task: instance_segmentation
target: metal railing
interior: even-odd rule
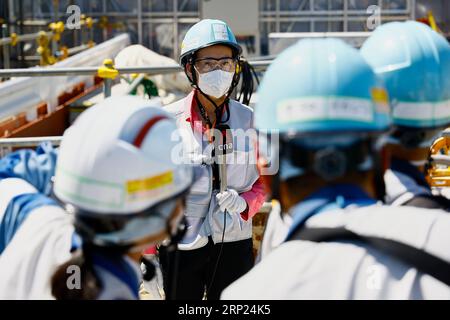
[[[98,75],[104,78],[104,91],[105,97],[110,97],[113,81],[111,80],[122,74],[140,74],[129,86],[126,92],[128,94],[136,89],[146,75],[158,75],[182,72],[182,68],[179,65],[159,67],[132,67],[116,68],[110,65],[111,61],[105,60],[104,65],[100,67],[59,68],[46,68],[24,69],[10,69],[0,70],[0,77],[38,77],[61,76],[75,76]],[[6,138],[0,139],[0,148],[36,147],[41,143],[47,141],[57,144],[61,141],[62,137],[34,137],[30,138]],[[270,64],[272,60],[249,61],[256,71],[264,71]],[[111,75],[102,76],[100,69],[111,72]]]
[[[0,70],[0,77],[39,77],[62,76],[87,76],[91,75],[93,76],[97,74],[99,69],[98,67],[79,67],[75,68],[55,68],[13,69],[8,69]],[[116,70],[121,74],[127,74],[142,73],[150,75],[170,74],[182,71],[181,67],[177,66],[169,66],[165,67],[131,67],[117,68]]]
[[[105,59],[105,64],[99,68],[100,67],[58,68],[42,68],[20,69],[8,69],[0,70],[0,78],[19,77],[40,77],[63,76],[80,76],[97,75],[104,78],[104,89],[105,97],[109,97],[111,94],[111,89],[113,84],[112,80],[121,74],[142,74],[151,76],[156,75],[160,75],[176,73],[184,71],[179,65],[159,67],[133,67],[115,68],[111,64],[111,60],[107,63]],[[272,60],[263,60],[259,61],[250,61],[250,64],[254,67],[255,71],[264,71],[270,64]],[[116,75],[110,76],[102,76],[100,70],[105,68]],[[134,82],[133,85],[137,86],[139,83]]]
[[[45,142],[49,142],[56,146],[59,146],[62,140],[62,136],[49,136],[47,137],[37,137],[15,138],[0,138],[0,147],[5,148],[15,148],[32,147],[36,147]]]
[[[291,32],[295,27],[296,23],[301,23],[304,31],[311,32],[319,31],[319,28],[323,30],[324,25],[334,22],[326,27],[326,31],[364,31],[365,22],[370,15],[367,11],[367,7],[371,4],[377,5],[382,11],[381,19],[384,21],[415,19],[415,14],[416,0],[406,0],[402,1],[398,9],[385,7],[382,0],[372,1],[367,5],[358,5],[360,1],[343,0],[331,7],[330,4],[334,1],[325,1],[319,2],[315,0],[305,0],[298,3],[296,7],[287,1],[283,2],[279,0],[275,0],[266,4],[261,3],[260,19],[259,20],[260,25],[268,25],[265,29],[274,32]],[[355,22],[361,22],[361,25],[355,30]]]
[[[39,31],[38,33],[37,33],[18,35],[16,39],[13,39],[11,36],[2,38],[0,40],[0,46],[4,46],[18,43],[23,42],[33,41],[37,39],[40,35]],[[53,32],[49,31],[50,32],[46,32],[46,36],[50,38],[53,34]]]
[[[97,75],[99,68],[97,67],[82,67],[78,68],[42,68],[30,69],[6,69],[0,70],[0,77],[32,77],[65,76]],[[175,66],[153,67],[125,67],[115,69],[121,74],[146,74],[150,76],[168,74],[182,72],[183,70],[179,65],[173,65]],[[254,67],[256,71],[263,71],[269,66],[272,61],[268,60],[262,61],[250,61],[250,64]]]

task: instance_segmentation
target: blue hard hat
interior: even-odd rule
[[[255,109],[255,127],[260,130],[279,130],[280,134],[297,135],[304,135],[330,133],[354,135],[358,133],[371,133],[384,132],[390,128],[390,114],[387,94],[381,82],[357,50],[337,39],[309,39],[300,41],[283,52],[276,58],[268,69],[258,91],[258,103]]]
[[[450,124],[450,45],[445,38],[426,25],[415,21],[395,22],[385,24],[377,28],[361,48],[362,55],[384,81],[391,100],[394,125],[416,128],[436,128]]]
[[[237,42],[235,37],[229,26],[224,22],[220,20],[204,19],[192,26],[186,34],[181,46],[180,64],[185,64],[185,58],[191,54],[203,48],[218,44],[221,44],[229,46],[235,50],[238,54],[242,54],[242,48]]]

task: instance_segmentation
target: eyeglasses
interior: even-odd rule
[[[218,58],[220,59],[212,58],[205,58],[197,60],[196,60],[194,64],[196,69],[199,73],[207,73],[219,69],[228,72],[235,72],[236,64],[236,60],[237,59],[225,57],[227,58]]]

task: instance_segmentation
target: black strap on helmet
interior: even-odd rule
[[[418,148],[423,143],[428,141],[436,136],[443,130],[447,127],[446,126],[433,128],[419,128],[400,126],[396,126],[391,135],[391,137],[398,141],[400,145],[406,148]]]
[[[283,144],[284,150],[281,156],[287,159],[294,166],[299,167],[308,172],[312,172],[321,177],[327,181],[334,180],[345,175],[348,172],[353,171],[358,168],[359,165],[365,161],[368,154],[367,142],[363,141],[360,141],[348,147],[334,147],[330,146],[317,150],[313,150],[300,146],[294,142],[290,142]]]
[[[376,138],[370,138],[357,142],[349,147],[327,147],[320,150],[313,150],[300,146],[291,140],[287,141],[282,139],[280,142],[280,166],[277,174],[272,177],[272,195],[274,199],[280,199],[280,192],[281,172],[283,168],[281,160],[285,159],[290,162],[293,166],[301,168],[307,172],[311,172],[319,176],[326,181],[334,180],[350,172],[361,170],[361,164],[371,158],[373,166],[371,168],[374,172],[374,179],[373,181],[377,199],[383,201],[385,196],[385,185],[384,178],[385,164],[383,163],[384,155],[382,150],[377,150]]]
[[[386,193],[386,187],[384,178],[384,174],[387,168],[387,164],[384,162],[387,157],[385,153],[387,151],[383,149],[377,149],[378,147],[375,139],[371,139],[370,144],[372,159],[374,163],[373,167],[374,173],[373,178],[373,182],[375,189],[375,193],[377,200],[384,202]]]

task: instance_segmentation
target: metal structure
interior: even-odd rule
[[[64,22],[52,23],[49,26],[50,31],[40,31],[35,33],[25,34],[10,33],[6,24],[1,25],[1,30],[2,38],[0,38],[0,47],[2,47],[3,64],[3,68],[8,69],[11,65],[11,54],[14,47],[19,47],[22,52],[24,42],[25,43],[30,43],[32,48],[36,44],[39,56],[19,54],[21,61],[40,61],[41,65],[53,64],[68,57],[88,49],[94,46],[94,42],[92,40],[92,26],[95,20],[88,18],[84,20],[83,28],[88,30],[91,35],[90,38],[82,37],[82,41],[81,45],[70,48],[61,44],[61,38],[64,31]],[[89,25],[85,22],[89,20]]]
[[[99,22],[94,31],[93,38],[96,43],[105,41],[115,35],[117,30],[121,32],[125,30],[119,26],[126,24],[126,31],[131,34],[133,42],[144,44],[153,50],[168,56],[178,56],[178,49],[182,38],[189,27],[200,20],[199,0],[93,0],[89,1],[83,0],[78,0],[71,3],[79,6],[82,13],[94,18],[97,18]],[[24,6],[23,21],[22,25],[28,29],[39,30],[46,27],[50,22],[69,17],[66,12],[68,1],[38,0],[21,0]],[[18,4],[10,0],[9,13],[13,33],[17,21],[19,21]],[[82,36],[81,31],[74,30],[72,46],[78,46]],[[56,7],[53,3],[57,3]]]
[[[365,27],[366,23],[368,17],[373,14],[373,10],[367,10],[372,6],[378,6],[381,10],[381,21],[415,19],[415,0],[370,0],[360,1],[350,0],[334,0],[336,1],[325,0],[262,0],[261,23],[265,24],[262,29],[267,30],[266,34],[273,32],[360,32],[367,31]]]
[[[114,35],[114,28],[104,27],[109,23],[127,23],[126,31],[132,34],[132,42],[140,43],[157,52],[173,58],[178,56],[180,43],[189,27],[203,18],[207,18],[202,10],[204,4],[201,0],[77,0],[72,2],[80,6],[82,13],[98,19],[101,23],[101,31],[97,28],[94,32],[94,38],[95,42],[101,42]],[[367,31],[365,27],[367,19],[372,14],[366,10],[372,5],[378,5],[382,10],[382,21],[414,19],[416,3],[422,0],[259,0],[259,14],[256,19],[259,26],[261,53],[267,55],[268,35],[274,32],[355,32]],[[52,4],[54,0],[20,0],[24,2],[25,10],[23,25],[28,28],[41,28],[56,19],[67,17],[66,8],[61,5],[67,2],[60,1],[57,9]],[[10,9],[11,21],[17,20],[17,10]]]
[[[269,34],[269,53],[271,56],[275,56],[279,54],[288,47],[292,45],[298,41],[302,39],[321,38],[335,38],[340,39],[352,46],[356,48],[360,48],[366,39],[370,36],[371,32],[294,32],[290,33],[284,32],[286,33],[273,33]]]

